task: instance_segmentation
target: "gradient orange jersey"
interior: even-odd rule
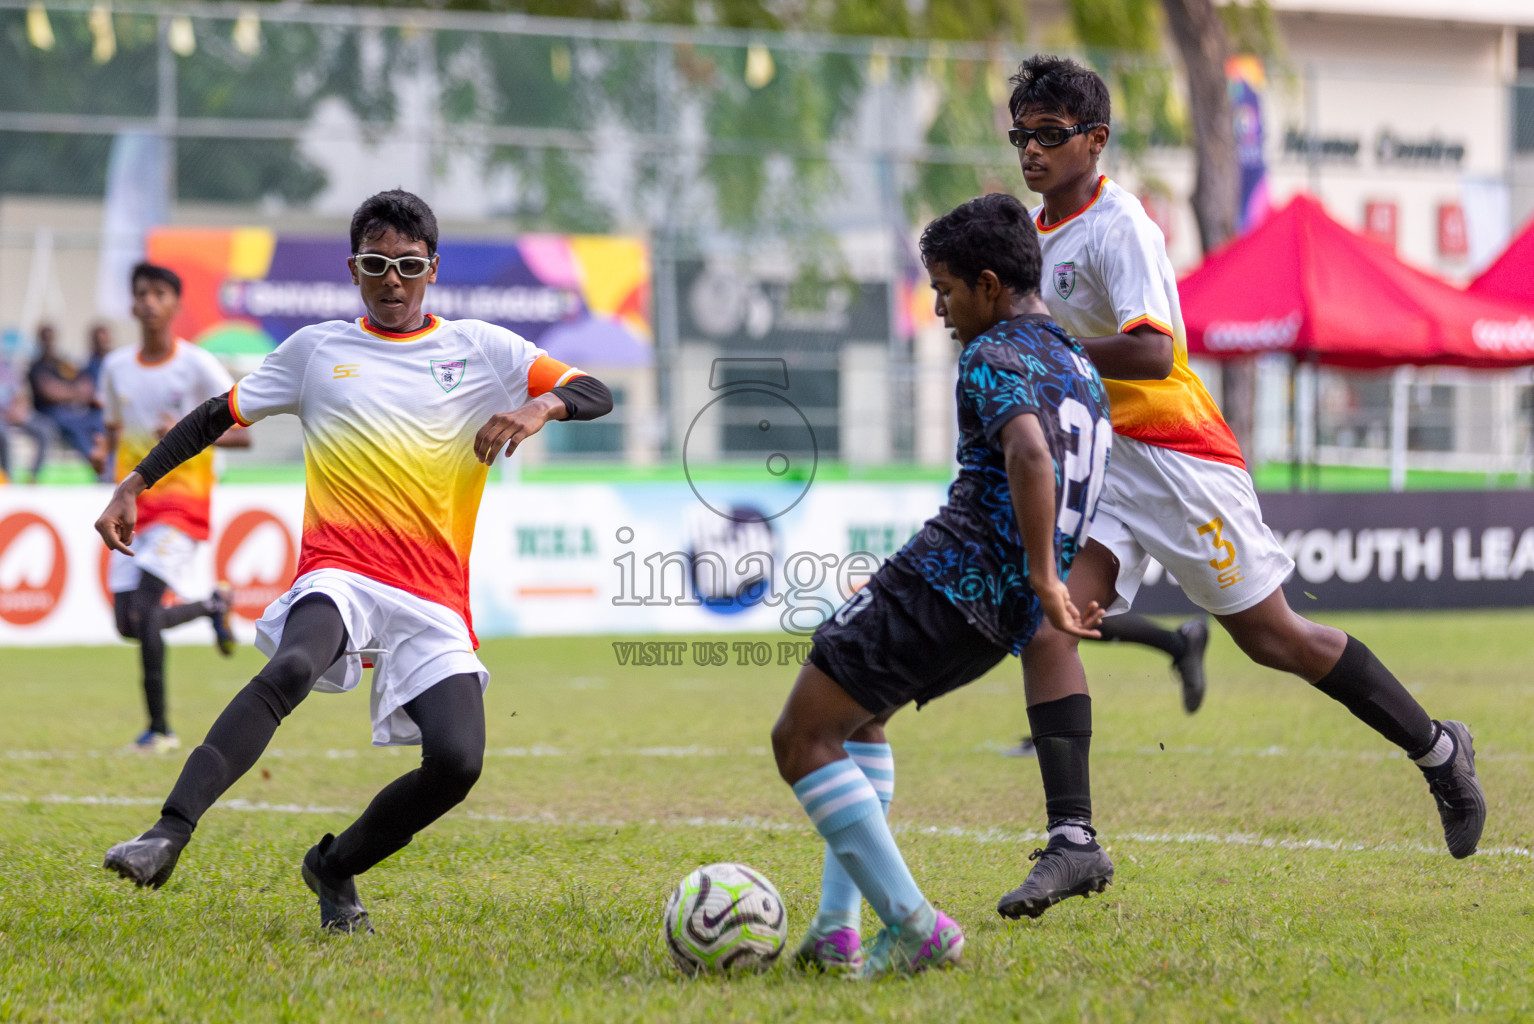
[[[144,363],[139,347],[115,349],[104,358],[97,386],[106,426],[118,428],[115,475],[120,482],[155,446],[163,432],[208,399],[226,392],[233,384],[232,378],[212,354],[186,341],[177,341],[169,357],[155,363]],[[211,493],[215,481],[214,452],[210,447],[174,469],[137,499],[137,525],[140,530],[154,523],[168,523],[196,540],[208,540]]]
[[[1081,210],[1051,225],[1042,224],[1043,206],[1034,211],[1043,257],[1041,294],[1054,320],[1076,338],[1104,337],[1148,325],[1174,339],[1174,366],[1164,380],[1105,380],[1116,434],[1209,460],[1246,468],[1241,451],[1215,402],[1188,365],[1187,348],[1174,271],[1167,256],[1163,235],[1137,199],[1103,176],[1092,198]]]
[[[477,320],[448,321],[432,315],[423,330],[396,335],[372,328],[366,321],[334,321],[303,328],[287,339],[230,393],[231,412],[245,425],[278,413],[298,414],[305,436],[306,501],[298,576],[322,568],[344,569],[443,605],[460,614],[473,632],[468,599],[470,549],[488,468],[475,459],[472,439],[493,414],[511,410],[580,374],[511,331]]]

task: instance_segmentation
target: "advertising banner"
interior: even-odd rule
[[[104,644],[117,641],[107,577],[109,553],[94,530],[94,522],[111,496],[111,486],[0,487],[0,645]],[[229,580],[235,588],[236,633],[247,642],[254,636],[247,624],[287,589],[296,566],[303,507],[303,487],[227,486],[214,490],[211,541],[198,546],[193,576],[200,581],[198,592],[180,596],[184,601],[204,598],[217,580]],[[167,632],[169,642],[212,642],[214,633],[205,619]]]
[[[1335,610],[1521,607],[1534,605],[1534,501],[1523,491],[1388,493],[1273,493],[1261,495],[1265,520],[1298,566],[1286,585],[1291,605],[1305,614]],[[1135,603],[1136,612],[1189,612],[1193,607],[1166,574],[1153,570]]]
[[[1265,70],[1262,61],[1254,56],[1243,55],[1227,59],[1226,70],[1228,92],[1232,110],[1238,162],[1241,176],[1241,196],[1237,232],[1244,235],[1262,222],[1272,210],[1264,151],[1264,130],[1262,110],[1262,94],[1265,88]]]
[[[565,634],[780,631],[802,640],[920,526],[943,499],[942,485],[828,484],[700,484],[699,492],[684,483],[619,485],[490,485],[484,493],[471,563],[471,601],[476,633],[482,637]],[[0,487],[0,645],[100,644],[117,642],[105,572],[107,553],[92,527],[111,492],[109,487]],[[228,580],[235,590],[233,628],[244,642],[254,637],[250,624],[287,588],[297,563],[303,508],[302,486],[224,485],[214,490],[211,541],[199,547],[197,573],[206,588],[184,598],[200,599],[216,580]],[[211,629],[201,620],[167,633],[169,642],[212,642]]]
[[[479,319],[503,326],[536,343],[562,362],[591,367],[644,367],[653,361],[653,343],[649,317],[650,267],[646,243],[633,237],[529,235],[506,240],[442,241],[437,282],[428,288],[424,310],[451,319]],[[174,268],[184,279],[183,310],[175,325],[179,334],[219,354],[261,356],[300,327],[325,320],[354,318],[364,313],[357,287],[351,283],[347,262],[351,250],[345,238],[296,236],[259,228],[174,228],[152,229],[147,238],[148,259]]]
[[[471,602],[479,636],[772,632],[789,644],[801,642],[934,512],[945,496],[940,484],[782,483],[491,485],[485,491],[471,565]],[[1534,506],[1521,491],[1397,494],[1269,494],[1263,499],[1267,520],[1298,566],[1287,587],[1293,606],[1309,614],[1340,610],[1508,607],[1534,605]],[[110,493],[107,487],[0,487],[0,646],[117,643],[105,573],[107,555],[92,526]],[[236,633],[249,642],[252,621],[287,588],[296,566],[303,505],[300,486],[226,486],[214,491],[212,540],[200,547],[198,573],[208,589],[221,578],[235,588]],[[1136,603],[1136,611],[1180,613],[1192,608],[1168,574],[1154,568]],[[169,632],[171,642],[212,642],[211,629],[200,621]]]

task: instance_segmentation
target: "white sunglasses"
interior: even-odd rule
[[[436,261],[437,257],[407,256],[396,258],[390,258],[374,253],[353,254],[353,259],[359,271],[366,276],[379,277],[385,276],[391,267],[397,271],[400,277],[407,279],[419,278],[429,272]]]

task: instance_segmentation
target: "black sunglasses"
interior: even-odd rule
[[[1036,140],[1042,147],[1053,148],[1063,144],[1075,135],[1083,134],[1102,125],[1102,123],[1085,123],[1067,127],[1057,126],[1046,126],[1035,129],[1011,128],[1007,134],[1010,142],[1015,148],[1024,149],[1030,140]]]

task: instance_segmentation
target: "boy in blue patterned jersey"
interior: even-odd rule
[[[960,927],[921,896],[884,820],[893,790],[893,760],[883,727],[896,710],[914,700],[918,707],[983,675],[1009,654],[1020,654],[1033,677],[1082,676],[1079,657],[1037,659],[1028,643],[1045,618],[1059,631],[1089,638],[1102,614],[1095,604],[1077,610],[1063,582],[1090,526],[1103,481],[1112,434],[1103,383],[1082,349],[1051,320],[1039,294],[1041,259],[1037,233],[1026,210],[1010,195],[988,195],[965,204],[928,225],[920,246],[936,296],[935,310],[963,345],[957,386],[960,470],[942,510],[821,628],[772,734],[777,766],[828,845],[820,910],[796,956],[801,966],[870,977],[956,963],[964,940]],[[862,897],[866,897],[885,926],[865,960],[858,932]],[[1072,780],[1078,805],[1085,800],[1085,774]]]

